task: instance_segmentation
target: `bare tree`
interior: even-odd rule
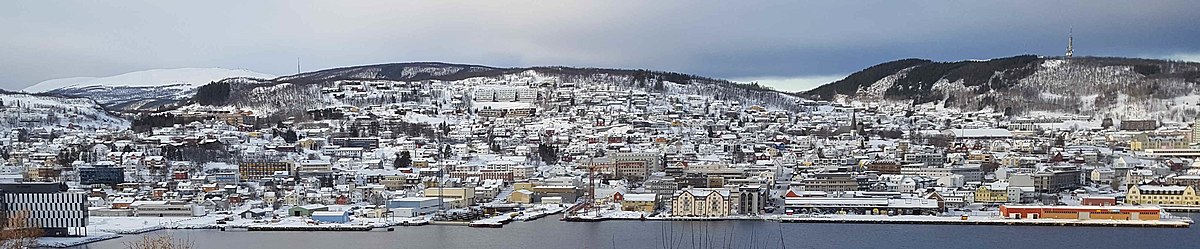
[[[167,233],[160,233],[157,235],[143,235],[139,240],[125,243],[127,249],[190,249],[195,248],[193,241],[185,239],[179,239],[174,237]]]
[[[10,213],[8,217],[4,217],[3,227],[0,231],[0,248],[8,249],[9,248],[31,248],[37,246],[36,239],[44,234],[43,230],[37,227],[32,226],[29,222],[29,210],[22,210]]]

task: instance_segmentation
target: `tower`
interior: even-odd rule
[[[1200,117],[1196,117],[1198,118],[1195,118],[1192,126],[1192,133],[1191,142],[1194,143],[1200,142]]]
[[[1068,41],[1068,46],[1066,51],[1065,58],[1070,59],[1073,55],[1073,28],[1071,28],[1069,32]]]

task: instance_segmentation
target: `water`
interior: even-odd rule
[[[458,226],[397,227],[392,233],[380,229],[370,232],[261,232],[202,230],[177,230],[167,231],[177,238],[191,239],[197,248],[502,248],[671,248],[749,248],[814,248],[1052,248],[1058,249],[1079,248],[1200,248],[1200,225],[1185,229],[1171,228],[1056,227],[1022,226],[911,225],[907,224],[809,224],[742,221],[697,222],[610,221],[594,223],[564,223],[552,216],[536,221],[511,223],[500,229],[473,228]],[[136,239],[140,235],[129,235],[124,237],[77,247],[92,249],[125,248],[124,243]],[[1200,218],[1200,214],[1191,214],[1192,219]],[[670,243],[662,238],[674,238]]]

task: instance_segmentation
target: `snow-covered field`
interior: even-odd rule
[[[221,218],[213,215],[198,217],[89,217],[89,224],[87,227],[89,231],[97,231],[121,234],[134,234],[163,229],[184,229],[207,228],[214,228],[217,220]]]

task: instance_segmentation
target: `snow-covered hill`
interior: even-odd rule
[[[27,93],[38,93],[65,88],[74,88],[92,86],[110,86],[114,87],[123,86],[136,87],[178,85],[201,85],[227,78],[241,77],[262,78],[267,79],[276,77],[273,75],[241,69],[207,68],[179,68],[175,69],[155,69],[139,71],[104,77],[78,77],[48,80],[23,89]]]
[[[100,129],[118,130],[128,128],[130,123],[126,120],[116,116],[108,112],[94,101],[86,98],[77,98],[46,96],[18,93],[0,92],[0,131],[6,131],[15,127],[38,128],[69,128],[79,130],[92,131]]]
[[[178,69],[157,69],[133,72],[107,77],[79,77],[59,79],[44,81],[24,89],[25,92],[36,93],[47,93],[64,96],[90,98],[111,109],[122,110],[150,110],[182,100],[189,99],[195,92],[196,87],[228,78],[242,77],[268,79],[276,77],[273,75],[238,69],[208,68],[180,68]]]
[[[484,84],[497,85],[519,85],[524,87],[543,88],[542,97],[549,98],[557,85],[568,83],[573,86],[586,87],[611,87],[606,90],[623,91],[633,90],[683,95],[698,95],[718,97],[722,100],[735,101],[749,105],[762,105],[769,108],[795,110],[799,108],[798,97],[759,86],[678,73],[641,70],[556,67],[502,68],[484,66],[428,62],[413,62],[349,67],[324,70],[266,80],[231,79],[200,88],[196,94],[197,106],[222,107],[246,109],[275,118],[298,117],[311,109],[344,104],[364,106],[403,102],[407,99],[429,102],[441,88],[458,88]],[[367,89],[345,96],[327,94],[330,90],[364,84],[372,85],[371,89],[388,89],[374,92]]]
[[[1165,121],[1192,121],[1200,112],[1200,63],[1128,58],[1077,57],[1069,59],[1026,55],[982,61],[936,62],[919,59],[898,60],[877,65],[852,74],[843,79],[800,94],[804,96],[817,99],[847,99],[859,101],[883,101],[907,104],[932,104],[966,111],[993,110],[1015,115],[1035,113],[1052,113],[1123,119],[1159,119]]]

